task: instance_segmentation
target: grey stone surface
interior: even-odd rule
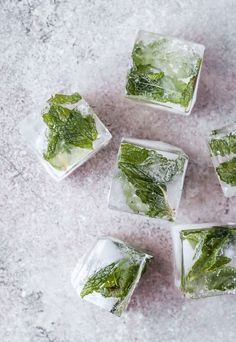
[[[117,151],[121,137],[128,136],[163,140],[183,148],[190,157],[190,161],[178,218],[178,222],[234,221],[236,213],[236,198],[228,199],[224,198],[211,164],[205,140],[210,130],[232,122],[236,117],[236,23],[235,18],[236,4],[234,0],[203,1],[177,0],[118,0],[114,1],[104,0],[53,0],[0,0],[0,68],[1,72],[0,93],[1,124],[0,145],[0,197],[0,342],[7,342],[102,342],[113,341],[210,342],[223,341],[230,342],[236,340],[236,304],[234,296],[224,296],[198,300],[185,300],[174,286],[170,232],[167,224],[161,225],[154,220],[109,210],[107,206],[107,197]],[[203,43],[206,47],[205,57],[197,102],[191,116],[184,117],[142,106],[124,99],[124,88],[128,59],[136,33],[139,28],[172,35]],[[113,134],[113,139],[110,145],[59,185],[47,175],[33,154],[26,148],[19,135],[16,125],[28,114],[40,111],[46,99],[54,92],[77,90],[81,92]],[[108,234],[125,240],[154,254],[155,259],[135,292],[127,313],[122,318],[118,318],[88,303],[80,301],[70,284],[70,274],[78,259],[91,245],[96,237],[104,234]]]

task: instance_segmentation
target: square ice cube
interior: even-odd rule
[[[131,99],[138,100],[145,102],[161,109],[166,110],[185,115],[189,115],[191,112],[195,103],[203,58],[205,46],[199,44],[171,37],[143,31],[139,31],[133,48],[129,71],[127,76],[126,91],[126,96]]]
[[[205,223],[203,224],[197,224],[181,225],[173,227],[172,232],[173,245],[175,261],[175,274],[176,286],[180,288],[187,297],[196,298],[211,296],[222,294],[236,294],[236,224],[227,224]]]
[[[111,138],[111,134],[99,119],[92,109],[80,95],[78,92],[70,95],[57,94],[50,98],[46,107],[43,111],[42,115],[34,114],[27,117],[20,123],[20,131],[27,144],[36,154],[46,169],[52,177],[58,181],[63,179],[94,155],[94,154],[108,143]]]
[[[188,159],[187,155],[180,149],[174,146],[158,141],[154,141],[135,139],[123,139],[120,146],[114,175],[109,196],[109,206],[110,208],[137,214],[145,215],[171,221],[175,220],[177,210],[180,201]]]
[[[147,263],[151,260],[152,256],[134,248],[127,244],[117,239],[109,237],[104,237],[97,240],[92,249],[80,260],[72,274],[72,284],[80,297],[105,309],[118,316],[122,314],[127,307],[133,293],[138,283],[146,268]]]
[[[222,128],[212,131],[209,137],[208,142],[209,147],[212,161],[217,175],[224,194],[227,197],[231,197],[236,195],[236,123],[233,123]]]

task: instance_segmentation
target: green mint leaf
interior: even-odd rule
[[[51,104],[59,105],[60,104],[72,104],[76,103],[82,99],[81,95],[77,92],[70,95],[60,94],[56,94],[47,101]]]
[[[148,74],[147,75],[147,76],[150,80],[157,81],[164,77],[164,72],[158,72],[160,73],[153,72]]]
[[[209,268],[210,272],[211,271],[217,270],[216,271],[223,266],[231,262],[231,259],[229,257],[225,256],[219,256],[221,257],[216,257],[214,264],[210,267]]]
[[[223,268],[219,268],[216,272],[213,272],[208,276],[207,281],[207,286],[209,290],[216,290],[221,291],[234,290],[236,287],[236,268],[228,266]]]
[[[128,256],[101,269],[93,275],[89,277],[82,290],[80,294],[82,298],[91,293],[96,292],[100,293],[104,297],[113,297],[122,300],[126,297],[134,283],[139,271],[140,266],[140,262]]]
[[[181,232],[181,239],[189,241],[195,253],[193,258],[194,262],[188,273],[185,276],[183,270],[182,273],[181,285],[185,292],[191,293],[200,292],[203,290],[216,290],[223,291],[229,289],[236,288],[236,269],[230,266],[231,259],[223,254],[226,248],[235,243],[236,233],[236,228],[220,227],[213,227],[209,229],[197,230],[186,230]]]
[[[224,156],[228,155],[232,153],[236,153],[236,135],[233,133],[231,133],[220,139],[213,138],[209,141],[209,145],[211,152],[212,155],[214,156],[221,155],[219,156]]]
[[[236,157],[233,158],[220,164],[216,167],[216,171],[219,176],[220,179],[224,182],[231,185],[232,186],[236,186]]]
[[[197,79],[201,66],[202,60],[196,53],[191,50],[188,55],[185,50],[174,51],[170,46],[170,42],[164,38],[159,38],[158,40],[151,43],[146,44],[142,41],[138,41],[135,45],[132,54],[133,65],[128,75],[126,88],[127,92],[127,95],[134,96],[151,101],[164,103],[168,102],[178,104],[183,107],[187,108],[193,96]]]
[[[196,80],[196,76],[193,76],[187,84],[182,91],[180,99],[181,100],[177,100],[173,99],[171,100],[175,103],[179,103],[178,102],[184,107],[187,108],[193,96],[194,91],[195,87]]]
[[[67,156],[71,153],[74,148],[78,147],[84,149],[93,149],[93,143],[97,138],[98,134],[94,117],[91,115],[83,116],[80,111],[75,108],[71,109],[58,105],[52,103],[47,113],[43,114],[43,119],[48,128],[47,138],[48,142],[47,149],[43,156],[51,165],[58,169],[66,169],[68,166]]]
[[[142,96],[148,98],[156,97],[154,98],[157,100],[161,100],[164,94],[164,92],[163,88],[160,84],[160,79],[163,77],[164,73],[160,72],[156,78],[157,79],[152,79],[151,80],[150,75],[154,75],[149,71],[151,70],[147,70],[148,74],[142,73],[141,73],[134,68],[132,68],[130,72],[128,77],[128,81],[126,87],[128,96],[129,95],[135,95]]]
[[[122,142],[118,159],[118,168],[120,171],[123,178],[122,180],[123,190],[126,197],[126,201],[129,206],[134,212],[138,213],[140,212],[152,217],[156,217],[165,218],[171,221],[174,219],[174,213],[168,203],[167,194],[167,184],[172,181],[175,177],[183,172],[185,160],[182,156],[174,160],[165,157],[153,150],[141,147],[137,145]]]
[[[181,236],[180,234],[182,240],[188,240],[194,250],[196,247],[200,242],[203,238],[204,235],[204,238],[206,234],[205,231],[202,231],[200,234],[199,230],[193,231],[195,230],[185,230],[181,232]]]

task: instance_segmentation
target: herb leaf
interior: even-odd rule
[[[173,211],[168,203],[167,196],[167,183],[171,182],[177,175],[182,173],[183,171],[185,160],[183,157],[179,157],[175,160],[169,159],[159,154],[154,150],[148,149],[132,144],[122,142],[118,159],[118,169],[120,170],[123,177],[123,189],[126,196],[127,203],[134,212],[142,212],[147,215],[153,217],[157,216],[163,218],[173,221],[174,217]],[[139,207],[135,200],[134,195],[145,205],[143,209]],[[129,187],[130,184],[132,188]]]
[[[222,181],[233,186],[236,186],[236,157],[222,163],[221,162],[217,168],[216,166],[216,171]]]
[[[194,91],[197,78],[200,68],[202,60],[195,52],[191,51],[190,56],[183,51],[173,52],[169,45],[170,43],[166,38],[160,38],[159,39],[146,45],[143,41],[138,41],[135,45],[132,54],[133,65],[128,75],[126,88],[127,92],[127,95],[137,96],[149,100],[159,102],[169,102],[181,105],[182,107],[187,108],[193,96]]]
[[[56,94],[48,100],[49,103],[58,105],[59,104],[72,104],[76,103],[82,99],[81,95],[77,92],[70,95],[60,94]]]
[[[181,239],[189,241],[195,252],[193,259],[195,261],[186,276],[184,275],[184,271],[182,271],[182,278],[181,285],[185,292],[192,293],[199,292],[202,290],[214,290],[223,291],[236,288],[236,268],[227,265],[231,262],[231,259],[224,255],[224,251],[230,244],[235,243],[236,232],[236,228],[220,227],[213,227],[209,229],[197,230],[189,230],[181,232]]]
[[[227,267],[221,268],[216,272],[211,273],[208,278],[207,281],[207,286],[209,290],[220,290],[218,291],[234,290],[236,287],[236,268],[228,266]]]
[[[85,149],[93,149],[93,143],[97,138],[98,135],[94,118],[92,115],[83,116],[79,110],[75,108],[71,109],[62,106],[58,103],[73,103],[79,99],[80,94],[76,93],[72,95],[64,95],[58,94],[49,100],[51,104],[47,113],[43,114],[43,120],[48,127],[48,132],[47,136],[48,144],[47,149],[44,154],[44,159],[51,163],[55,167],[59,169],[66,169],[68,166],[66,162],[66,157],[62,154],[70,154],[75,147],[79,147]]]
[[[118,261],[111,264],[101,269],[93,275],[89,277],[80,294],[82,298],[89,294],[93,292],[98,292],[104,297],[114,297],[123,300],[127,295],[135,280],[137,276],[140,265],[140,263],[129,257],[126,257]]]
[[[212,155],[217,156],[217,155],[224,156],[228,155],[232,153],[236,153],[236,135],[233,133],[231,133],[227,135],[220,139],[216,139],[214,138],[209,141],[209,145],[211,152]]]

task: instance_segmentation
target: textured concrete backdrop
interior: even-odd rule
[[[160,225],[154,220],[109,210],[107,206],[107,197],[117,151],[121,137],[126,136],[161,140],[180,146],[191,157],[178,218],[178,222],[232,221],[236,219],[235,198],[228,200],[224,198],[210,162],[205,140],[210,130],[232,122],[236,119],[236,20],[236,0],[190,0],[119,0],[115,1],[103,0],[0,0],[0,68],[1,72],[0,91],[1,128],[0,167],[1,180],[0,187],[0,342],[122,342],[144,341],[159,342],[197,342],[236,341],[236,304],[234,296],[224,296],[199,300],[185,300],[174,286],[170,234],[168,225]],[[197,102],[191,117],[184,117],[153,109],[130,102],[124,98],[124,85],[129,55],[138,29],[144,29],[185,38],[204,44],[206,49]],[[81,92],[113,134],[113,139],[109,146],[60,184],[53,181],[45,172],[33,154],[26,148],[19,135],[17,125],[25,116],[35,112],[39,113],[45,101],[53,92],[77,90]],[[156,256],[154,261],[135,292],[127,313],[120,319],[90,304],[80,301],[70,284],[70,274],[78,259],[91,245],[96,237],[105,234],[113,235],[145,249]]]

